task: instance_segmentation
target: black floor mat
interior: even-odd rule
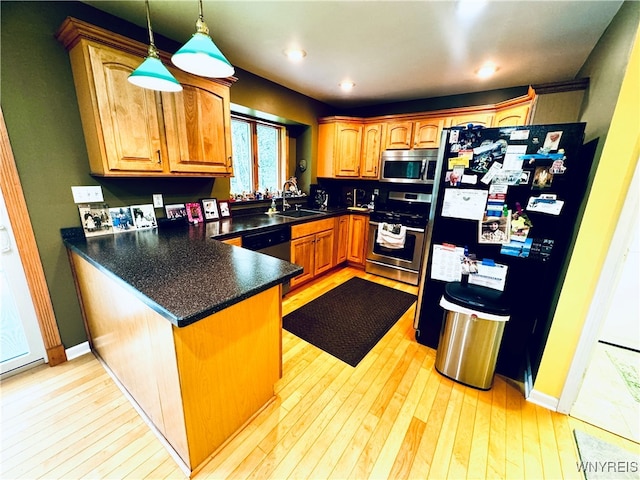
[[[305,305],[285,316],[283,320],[283,327],[291,333],[329,353],[348,364],[355,367],[416,300],[416,296],[405,292],[359,278],[354,277]]]

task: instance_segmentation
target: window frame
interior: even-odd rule
[[[278,156],[276,177],[277,181],[276,189],[281,190],[285,180],[288,178],[288,134],[286,126],[247,115],[232,113],[231,120],[238,120],[248,123],[251,137],[251,149],[252,193],[260,190],[259,179],[258,138],[257,129],[259,125],[265,125],[276,129],[278,146],[277,151]],[[243,192],[232,192],[235,194],[240,194]],[[235,160],[232,153],[232,162]]]

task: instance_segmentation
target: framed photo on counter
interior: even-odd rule
[[[189,222],[195,224],[203,222],[203,217],[201,204],[196,202],[185,203],[187,213],[187,217]]]
[[[86,237],[90,237],[95,236],[109,234],[113,233],[111,218],[109,215],[109,209],[107,205],[103,203],[92,203],[88,204],[78,204],[78,208],[82,226]]]
[[[146,204],[142,205],[135,205],[131,206],[131,214],[132,214],[134,223],[137,229],[141,230],[144,229],[149,229],[157,227],[157,222],[154,208],[152,204]]]
[[[220,212],[219,212],[217,199],[213,198],[210,198],[201,200],[203,213],[205,221],[214,221],[220,219]]]
[[[179,220],[187,218],[187,213],[185,204],[170,204],[165,206],[166,216],[168,220]]]
[[[220,215],[222,218],[226,218],[231,217],[231,212],[230,205],[228,201],[220,201],[218,203],[220,211]]]
[[[113,229],[114,233],[119,233],[123,232],[136,230],[136,226],[135,226],[132,213],[130,207],[126,206],[127,207],[121,207],[109,208],[109,213],[112,221]]]

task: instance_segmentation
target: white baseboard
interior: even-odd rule
[[[557,411],[559,399],[533,389],[527,397],[526,400],[530,402],[548,409],[553,411]]]
[[[65,350],[66,356],[67,356],[67,360],[71,360],[75,358],[79,357],[85,354],[90,353],[91,350],[88,341],[69,348]]]

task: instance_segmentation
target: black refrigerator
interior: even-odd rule
[[[585,123],[573,123],[497,128],[468,127],[444,129],[440,146],[436,178],[434,185],[414,327],[417,342],[436,349],[445,312],[439,304],[447,283],[468,278],[470,282],[500,291],[510,311],[510,318],[505,326],[495,371],[530,386],[535,378],[552,321],[588,191],[596,141],[583,145]]]

